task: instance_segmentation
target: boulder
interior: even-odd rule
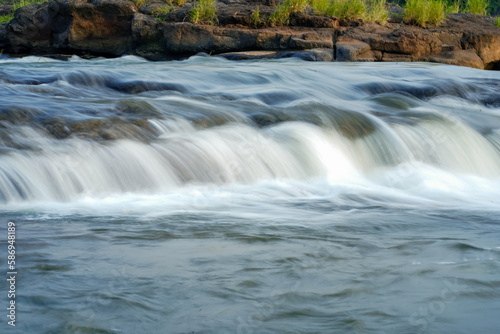
[[[76,50],[118,56],[131,51],[132,47],[132,32],[131,25],[134,14],[137,10],[135,6],[131,1],[115,0],[59,0],[65,11],[69,10],[69,14],[72,18],[72,24],[69,28],[68,39],[68,48]]]
[[[7,38],[14,53],[21,53],[26,52],[35,53],[60,52],[68,49],[75,53],[90,52],[88,53],[118,56],[130,51],[132,47],[132,33],[131,24],[136,8],[132,2],[121,0],[54,0],[49,3],[22,7],[15,12],[14,18],[7,26]]]
[[[14,53],[23,53],[28,52],[33,53],[46,52],[50,50],[50,41],[52,33],[52,24],[48,9],[49,3],[45,3],[41,5],[34,4],[22,7],[15,11],[14,19],[9,22],[6,28],[6,36],[9,44]]]
[[[162,30],[165,24],[159,22],[150,16],[139,13],[135,13],[132,21],[131,26],[134,49],[136,54],[151,60],[164,60],[166,51],[166,43],[164,43]]]
[[[352,61],[357,60],[360,55],[367,52],[371,50],[370,45],[366,43],[356,40],[349,40],[345,41],[340,41],[336,43],[336,55],[335,57],[337,61]]]
[[[449,51],[444,51],[439,54],[430,56],[428,61],[452,65],[463,66],[481,69],[484,69],[484,64],[481,58],[472,50],[453,50]]]

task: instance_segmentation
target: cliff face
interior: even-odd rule
[[[250,15],[255,3],[236,0],[228,4],[220,3],[218,9],[218,26],[185,23],[189,5],[158,19],[146,8],[139,11],[132,1],[121,0],[54,0],[48,3],[23,7],[16,11],[14,19],[6,26],[0,27],[0,43],[8,54],[68,54],[118,56],[126,54],[136,54],[154,60],[183,58],[200,52],[224,56],[231,59],[298,57],[309,60],[336,61],[428,61],[479,68],[500,69],[500,29],[494,26],[492,18],[467,14],[453,14],[439,27],[422,28],[398,23],[389,23],[384,26],[360,21],[344,22],[332,17],[295,14],[291,17],[290,26],[253,28]],[[263,11],[270,11],[272,7],[263,6]]]

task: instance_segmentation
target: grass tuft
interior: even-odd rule
[[[429,12],[428,19],[428,23],[432,25],[437,26],[441,23],[446,19],[446,11],[445,13],[446,6],[443,0],[434,0],[428,2],[428,8]]]
[[[140,8],[144,6],[145,2],[145,0],[130,0],[135,4],[137,8]]]
[[[213,24],[217,23],[217,19],[216,10],[215,6],[216,0],[199,0],[196,4],[191,10],[189,14],[190,19],[192,23],[195,23]]]
[[[271,26],[281,26],[289,24],[290,15],[295,12],[304,12],[308,5],[308,0],[286,0],[282,3],[277,5],[274,10],[271,14],[268,20]]]
[[[353,20],[356,19],[362,19],[366,17],[367,8],[365,2],[362,0],[333,0],[330,4],[327,10],[326,14],[328,15],[335,16],[341,19]]]
[[[321,15],[325,15],[328,9],[329,5],[329,0],[310,0],[310,5],[312,8],[315,14]]]
[[[466,12],[473,14],[480,15],[485,15],[487,14],[487,10],[488,4],[489,6],[488,0],[467,0],[466,5]]]
[[[459,13],[460,11],[460,1],[458,0],[449,0],[445,5],[445,12],[450,14],[453,13]]]
[[[3,23],[7,23],[11,21],[13,19],[14,15],[12,14],[6,14],[8,15],[4,15],[0,16],[0,24]]]
[[[495,21],[495,25],[500,28],[500,16],[496,17]]]
[[[159,22],[163,22],[165,19],[165,17],[163,17],[171,11],[171,7],[169,6],[157,6],[152,13],[155,18],[156,16],[156,20]]]
[[[386,0],[374,0],[370,5],[367,12],[366,19],[371,22],[376,22],[382,25],[386,24],[389,18],[389,12],[386,5]]]
[[[260,10],[259,6],[255,6],[257,7],[253,10],[252,11],[251,17],[252,23],[254,27],[258,27],[260,23]]]
[[[414,23],[424,28],[427,24],[436,25],[436,26],[443,22],[446,17],[445,10],[446,6],[443,0],[408,0],[404,8],[404,20],[409,23]]]

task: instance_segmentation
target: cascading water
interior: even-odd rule
[[[29,333],[42,326],[48,332],[119,332],[178,333],[343,332],[384,333],[452,331],[458,333],[481,329],[486,333],[500,325],[496,319],[500,268],[500,76],[495,72],[428,64],[360,64],[308,63],[296,60],[237,62],[198,56],[182,62],[152,63],[136,57],[88,60],[75,57],[66,62],[34,57],[0,60],[0,209],[6,221],[15,221],[20,227],[21,270],[26,276],[20,302],[19,329]],[[455,288],[453,303],[439,299],[452,280]],[[57,289],[47,289],[49,282],[57,282]],[[445,306],[435,312],[438,302]]]

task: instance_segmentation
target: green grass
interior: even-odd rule
[[[30,5],[35,4],[41,4],[50,0],[21,0],[19,1],[14,2],[13,7],[13,11],[17,10],[19,8]]]
[[[159,22],[163,22],[165,19],[165,17],[163,17],[171,11],[171,7],[169,6],[157,6],[152,12],[153,16],[155,16],[157,21]]]
[[[331,1],[326,13],[328,15],[335,16],[342,19],[346,19],[350,20],[357,19],[361,19],[365,18],[367,11],[366,3],[362,0],[334,0]]]
[[[460,11],[460,1],[458,0],[449,0],[445,5],[445,12],[448,13],[459,13]]]
[[[252,10],[251,18],[253,26],[256,27],[258,27],[260,23],[260,9],[258,5],[254,10]]]
[[[279,26],[288,25],[291,14],[295,12],[304,12],[307,7],[309,3],[308,0],[286,0],[282,3],[277,5],[274,10],[269,17],[268,21],[271,26]]]
[[[144,7],[144,5],[146,1],[144,0],[131,0],[136,6],[137,8],[141,8],[143,5]]]
[[[500,28],[500,16],[498,17],[496,17],[495,21],[495,25]]]
[[[25,6],[35,4],[40,4],[48,1],[50,0],[21,0],[19,1],[11,2],[13,6],[12,13],[10,14],[0,16],[0,23],[6,23],[11,21],[14,17],[14,12],[18,9]]]
[[[436,25],[436,26],[443,22],[446,17],[445,8],[445,3],[441,0],[408,0],[404,8],[404,20],[408,23],[414,23],[424,28],[427,24]]]
[[[275,9],[270,15],[268,20],[271,26],[279,26],[288,25],[289,21],[290,13],[289,9],[284,3],[282,4],[278,4],[275,8]]]
[[[187,2],[187,0],[173,0],[173,4],[177,6],[182,6],[183,4]]]
[[[386,6],[386,0],[374,0],[370,5],[367,11],[366,20],[367,20],[371,22],[376,22],[382,25],[386,24],[389,17],[389,13]]]
[[[310,0],[310,5],[312,8],[315,14],[324,15],[325,15],[329,6],[329,0]]]
[[[435,0],[433,1],[429,1],[428,4],[429,8],[428,23],[432,25],[436,26],[443,22],[446,18],[446,11],[445,13],[446,6],[443,0]]]
[[[190,22],[194,23],[215,24],[217,21],[216,9],[215,6],[216,0],[199,0],[189,13]]]
[[[467,0],[466,5],[466,12],[479,15],[485,15],[487,14],[488,0]]]
[[[0,16],[0,23],[7,23],[11,21],[13,19],[14,15],[12,14],[7,14],[9,15],[4,15]]]

